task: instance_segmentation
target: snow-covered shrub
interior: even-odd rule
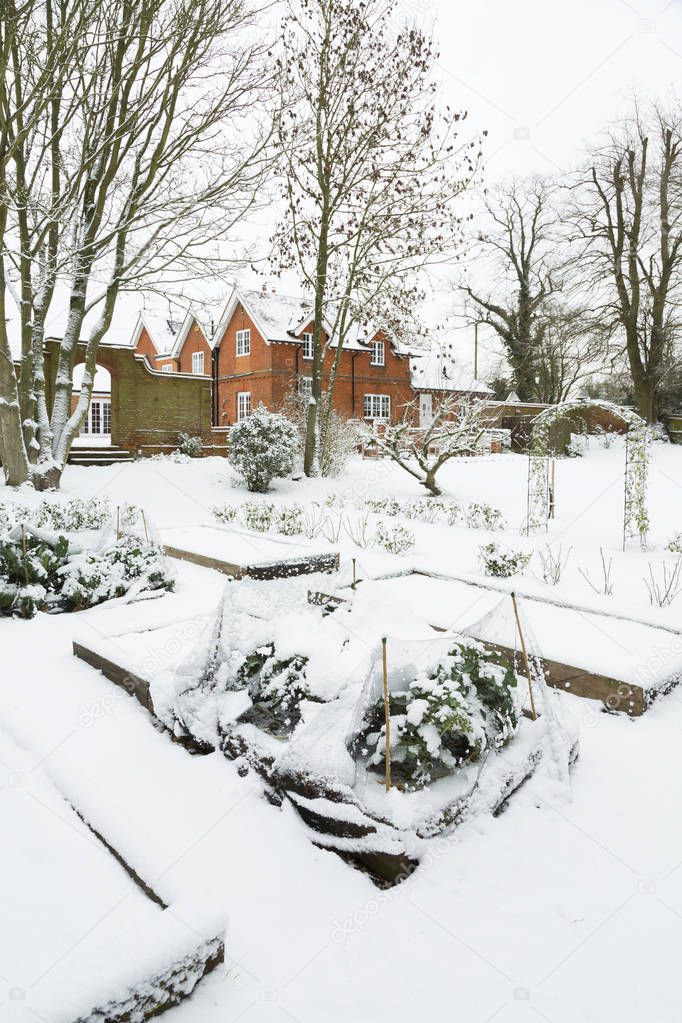
[[[574,458],[584,456],[588,448],[589,442],[587,436],[583,434],[571,434],[570,440],[566,447],[566,456]]]
[[[247,688],[254,706],[244,713],[239,720],[253,724],[277,736],[287,735],[296,727],[301,717],[300,702],[304,699],[310,699],[306,676],[307,657],[294,656],[283,659],[276,657],[275,645],[271,643],[252,652],[245,657],[236,675],[235,689]]]
[[[366,498],[364,501],[364,506],[371,511],[378,514],[385,514],[392,517],[402,514],[406,514],[404,505],[396,499],[391,497],[382,497],[380,498]]]
[[[232,523],[237,519],[240,509],[239,505],[233,505],[225,504],[225,505],[213,507],[212,512],[215,519],[219,522],[226,524]]]
[[[357,452],[361,439],[361,432],[356,424],[340,415],[332,408],[327,418],[326,424],[321,432],[319,458],[320,473],[326,477],[336,477],[340,475],[351,457]]]
[[[666,546],[667,550],[673,553],[682,554],[682,533],[676,533],[671,539]]]
[[[408,790],[419,789],[468,762],[476,761],[486,749],[501,747],[514,735],[518,724],[517,702],[514,696],[516,677],[510,665],[478,646],[457,643],[432,671],[416,678],[405,692],[391,693],[389,698],[391,778],[393,782]],[[367,758],[369,768],[383,771],[385,767],[385,711],[383,698],[376,701],[367,711],[360,734],[352,742],[352,751]]]
[[[523,570],[529,562],[532,555],[502,547],[501,545],[492,542],[479,548],[479,553],[485,574],[497,577],[509,577]]]
[[[326,515],[321,531],[328,543],[338,543],[344,523],[344,516],[340,515],[336,516],[332,515]]]
[[[556,551],[548,545],[544,550],[538,550],[538,556],[540,560],[542,577],[544,582],[549,585],[558,585],[560,581],[563,570],[568,562],[572,548],[570,547],[564,559],[562,552],[561,544]]]
[[[348,516],[344,521],[344,529],[351,542],[362,549],[367,548],[371,541],[371,536],[369,530],[369,516],[366,514],[358,517]]]
[[[303,531],[305,536],[310,539],[316,539],[322,532],[326,523],[327,515],[324,509],[316,502],[312,502],[304,511]]]
[[[171,591],[174,587],[174,580],[169,573],[165,558],[161,549],[133,535],[125,535],[103,550],[75,557],[61,572],[63,578],[61,595],[64,607],[68,610],[79,610],[126,594],[133,585],[141,592],[161,589]]]
[[[301,504],[295,503],[281,506],[275,509],[273,527],[276,532],[286,536],[301,535],[305,530],[305,509]]]
[[[242,520],[249,529],[260,532],[265,532],[269,531],[272,525],[275,508],[274,504],[267,502],[251,501],[243,504],[240,511]]]
[[[465,522],[468,528],[472,528],[492,530],[500,530],[505,528],[505,521],[501,512],[497,509],[484,503],[478,503],[474,502],[469,505],[465,514]]]
[[[410,530],[401,525],[387,526],[381,521],[377,525],[374,541],[376,545],[380,546],[390,553],[399,555],[405,553],[413,548],[415,544],[415,536]]]
[[[68,540],[62,536],[53,543],[49,543],[24,532],[20,536],[0,542],[0,614],[29,618],[33,617],[37,610],[46,609],[57,601],[56,594],[61,585],[60,571],[68,562]]]
[[[199,436],[192,436],[182,430],[178,436],[178,450],[183,454],[190,458],[194,458],[198,456],[202,450],[203,446],[203,439]]]
[[[55,532],[62,531],[71,532],[101,528],[112,516],[111,504],[107,498],[94,497],[86,500],[76,498],[61,502],[42,500],[38,505],[8,504],[0,505],[0,534],[5,532],[15,524],[23,522]]]
[[[682,587],[682,558],[678,558],[674,565],[662,564],[659,568],[658,574],[654,572],[654,566],[649,562],[649,578],[644,579],[651,604],[662,608],[670,605],[679,594]]]
[[[255,492],[266,492],[273,478],[288,476],[293,470],[299,443],[299,436],[295,425],[280,414],[270,412],[261,404],[246,418],[238,422],[230,429],[228,460],[249,490]]]

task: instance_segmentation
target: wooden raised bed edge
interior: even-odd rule
[[[165,554],[171,557],[216,570],[237,579],[247,577],[259,580],[267,580],[323,572],[330,573],[339,570],[340,558],[339,553],[311,555],[259,564],[237,564],[183,549],[165,545],[163,549]]]
[[[658,697],[666,695],[682,681],[679,676],[675,676],[659,687],[647,690],[642,687],[542,657],[536,657],[544,673],[547,685],[580,697],[601,700],[608,710],[626,713],[633,717],[642,715]],[[479,639],[469,632],[462,631],[462,635],[467,636],[491,650],[512,658],[518,673],[525,674],[525,667],[521,662],[521,652],[504,645]],[[344,603],[348,602],[347,598],[316,591],[308,591],[308,603],[322,606],[332,610]],[[443,633],[450,631],[438,626],[430,625],[434,631]]]

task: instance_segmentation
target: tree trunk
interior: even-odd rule
[[[436,483],[436,479],[435,478],[437,469],[430,469],[426,471],[425,478],[422,482],[422,485],[429,491],[432,496],[441,496],[442,492]]]

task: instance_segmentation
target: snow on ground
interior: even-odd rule
[[[678,1018],[677,963],[682,931],[682,742],[682,693],[672,692],[638,720],[602,713],[597,704],[562,694],[561,701],[581,722],[581,754],[572,774],[571,798],[559,795],[543,768],[517,793],[502,817],[480,820],[434,844],[430,858],[407,883],[384,893],[332,854],[316,849],[291,806],[272,807],[253,773],[243,777],[220,754],[194,758],[153,728],[143,708],[70,653],[73,634],[115,637],[128,630],[202,619],[218,601],[224,581],[214,572],[178,562],[177,592],[143,604],[98,607],[79,614],[0,621],[1,679],[0,724],[65,798],[83,809],[168,903],[203,889],[229,919],[226,966],[202,983],[190,1001],[168,1014],[177,1023],[389,1021],[454,1017],[474,1023],[548,1020],[552,1023],[613,1020],[665,1023]],[[642,578],[680,523],[677,511],[682,477],[682,449],[655,445],[651,473],[652,553],[620,552],[623,448],[599,449],[558,465],[558,516],[549,539],[573,550],[574,567],[560,587],[547,587],[527,570],[518,587],[678,626],[682,596],[665,611],[651,608]],[[91,469],[67,467],[63,493],[140,503],[157,527],[210,523],[212,505],[245,500],[248,494],[231,486],[227,463],[208,458],[185,464],[150,462]],[[444,488],[458,500],[487,501],[503,510],[510,528],[494,538],[515,547],[544,545],[545,537],[528,542],[517,532],[525,515],[526,459],[507,455],[457,461],[443,473]],[[394,465],[355,461],[341,480],[278,483],[274,499],[310,502],[337,490],[352,499],[370,495],[418,496],[419,487]],[[477,548],[494,537],[481,531],[410,523],[417,537],[416,549],[402,560],[386,555],[386,564],[427,562],[442,572],[477,573]],[[24,1006],[51,1020],[13,953],[0,963],[0,1020],[14,1021],[15,989],[24,990]],[[104,930],[115,898],[115,884],[90,896],[86,879],[70,899],[73,928]],[[14,909],[10,933],[45,928],[52,903],[41,894],[51,882],[44,863],[34,862],[36,885]],[[576,569],[585,565],[596,579],[600,544],[614,557],[614,598],[596,597]],[[46,812],[45,855],[67,824]],[[29,791],[16,787],[10,792],[19,814]],[[178,625],[171,652],[194,634]],[[147,651],[160,664],[172,655],[169,647]],[[66,964],[77,955],[77,946],[63,955]],[[20,840],[10,823],[11,846]],[[71,830],[68,841],[87,841]],[[362,551],[359,562],[378,555]]]

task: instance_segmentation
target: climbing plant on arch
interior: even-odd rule
[[[649,523],[647,508],[647,490],[648,468],[647,445],[648,434],[646,422],[635,412],[605,401],[575,401],[562,402],[540,413],[533,422],[529,455],[529,475],[527,521],[529,530],[535,528],[546,528],[549,516],[549,464],[552,429],[558,423],[590,409],[602,409],[627,426],[626,455],[624,478],[624,519],[623,542],[625,548],[628,539],[638,537],[641,546],[645,547]]]

